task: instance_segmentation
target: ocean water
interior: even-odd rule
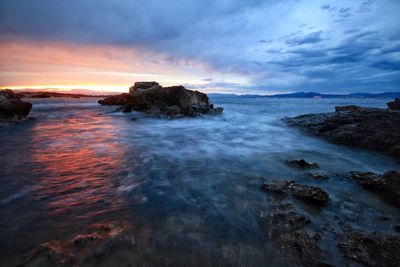
[[[30,115],[33,119],[11,127],[0,127],[0,257],[4,266],[13,265],[19,257],[46,241],[67,239],[77,235],[91,223],[110,221],[126,221],[133,225],[137,236],[135,251],[118,251],[99,260],[98,266],[114,263],[144,265],[236,265],[243,266],[276,265],[275,247],[269,245],[267,236],[257,220],[262,212],[268,212],[272,200],[269,195],[260,190],[260,177],[292,179],[307,184],[320,186],[330,194],[331,202],[326,208],[316,211],[307,206],[306,211],[316,225],[344,219],[355,227],[369,231],[394,232],[390,224],[400,220],[399,210],[341,176],[349,171],[370,171],[380,173],[390,170],[400,170],[400,163],[392,158],[368,151],[332,144],[284,125],[280,119],[286,116],[333,111],[334,106],[352,104],[375,107],[385,107],[388,99],[298,99],[222,98],[211,99],[216,105],[225,107],[223,115],[171,120],[144,118],[137,113],[128,114],[112,113],[114,107],[99,106],[95,98],[67,99],[56,98],[31,100],[34,105]],[[289,167],[284,161],[302,158],[315,162],[331,177],[328,181],[316,181],[306,177],[307,172]],[[322,243],[334,259],[338,254],[328,236]],[[377,220],[378,216],[389,216],[389,224]]]

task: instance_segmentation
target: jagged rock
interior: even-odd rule
[[[20,100],[20,96],[14,93],[12,90],[7,89],[0,91],[0,122],[14,122],[23,119],[27,117],[32,107],[31,103]]]
[[[382,152],[396,157],[400,157],[400,122],[400,113],[385,109],[371,108],[364,108],[358,107],[356,108],[339,108],[340,111],[331,113],[310,114],[298,116],[293,118],[285,118],[282,120],[291,126],[298,127],[308,132],[325,138],[335,143],[364,148]]]
[[[392,110],[400,110],[400,98],[396,98],[395,101],[389,102],[387,104],[388,108]]]
[[[376,232],[369,234],[365,234],[359,231],[352,230],[345,233],[346,234],[342,237],[342,241],[338,244],[338,248],[343,252],[345,261],[349,262],[353,261],[368,266],[385,266],[389,267],[391,266],[396,267],[400,266],[400,255],[399,251],[400,245],[400,236],[388,235]]]
[[[400,173],[396,171],[389,171],[381,175],[378,175],[371,172],[350,172],[350,177],[360,185],[365,188],[369,190],[377,193],[381,195],[385,199],[399,206],[400,206]]]
[[[207,95],[203,93],[186,89],[182,86],[162,87],[157,82],[137,82],[130,90],[131,93],[108,97],[97,102],[103,105],[125,105],[124,111],[129,107],[133,110],[143,112],[152,116],[183,117],[181,116],[193,117],[202,114],[217,114],[223,112],[223,108],[216,108],[210,103]]]
[[[260,217],[257,219],[260,225],[266,232],[269,237],[278,237],[284,234],[301,229],[306,225],[310,223],[310,220],[306,217],[297,209],[290,203],[281,201],[276,205],[271,206],[271,210],[269,210],[261,213]]]
[[[109,223],[94,224],[90,226],[81,234],[76,236],[69,240],[53,240],[42,244],[20,260],[19,266],[32,266],[33,264],[39,266],[83,266],[97,257],[107,254],[112,250],[119,247],[130,247],[136,244],[132,231],[132,227],[127,224],[109,222]]]
[[[328,266],[332,266],[328,260],[328,254],[323,250],[319,247],[320,235],[312,232],[301,230],[299,230],[294,232],[284,235],[279,239],[278,244],[280,253],[282,253],[284,258],[282,260],[283,263],[288,266],[314,266],[319,267]]]
[[[317,163],[309,162],[308,162],[303,159],[299,159],[301,160],[289,160],[286,162],[294,166],[301,168],[319,168],[319,165]]]
[[[271,191],[280,193],[289,194],[301,199],[305,200],[311,203],[321,206],[326,206],[329,200],[329,195],[325,191],[318,187],[300,184],[290,180],[270,180],[262,177],[262,184],[261,188],[266,191]]]

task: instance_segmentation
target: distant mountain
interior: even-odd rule
[[[400,98],[400,92],[393,92],[375,93],[377,94],[369,93],[361,93],[339,94],[325,94],[313,92],[297,92],[295,93],[284,94],[266,95],[245,95],[227,94],[223,94],[215,93],[207,94],[211,97],[225,97],[232,98],[236,97],[255,98]]]

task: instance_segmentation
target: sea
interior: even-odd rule
[[[216,105],[225,109],[222,115],[175,119],[148,118],[139,113],[115,113],[115,107],[98,105],[97,98],[68,99],[64,98],[32,99],[33,107],[28,120],[14,125],[0,126],[0,265],[13,266],[25,255],[45,242],[52,240],[67,240],[78,235],[90,224],[110,221],[130,223],[135,231],[135,248],[117,250],[97,259],[94,266],[276,266],[281,260],[275,245],[270,243],[267,232],[260,222],[263,214],[270,212],[274,199],[260,189],[261,178],[294,180],[301,183],[320,187],[330,195],[330,202],[327,207],[318,210],[308,206],[304,209],[315,225],[334,224],[340,220],[367,232],[377,231],[393,233],[393,225],[400,222],[400,211],[376,195],[363,189],[346,177],[346,172],[357,171],[381,173],[391,170],[400,170],[400,161],[371,151],[334,144],[285,125],[280,119],[309,113],[332,112],[337,105],[354,105],[383,108],[390,99],[292,99],[220,97],[210,99]],[[320,164],[319,171],[327,174],[331,179],[320,181],[307,177],[308,170],[301,170],[288,166],[286,160],[303,159]],[[328,234],[320,240],[334,263],[341,257],[335,245],[334,237]],[[387,217],[390,224],[377,219]],[[295,202],[299,207],[307,204]]]

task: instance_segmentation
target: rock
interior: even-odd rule
[[[130,100],[131,100],[133,96],[131,94],[127,93],[123,93],[123,94],[109,96],[104,99],[98,101],[99,104],[104,105],[127,105]]]
[[[300,184],[290,180],[269,180],[265,178],[262,178],[263,182],[261,188],[265,191],[271,191],[280,193],[289,194],[293,196],[309,202],[319,206],[326,206],[329,200],[329,195],[325,191],[318,187]]]
[[[113,112],[119,112],[128,113],[132,112],[132,108],[128,105],[124,105],[119,107]]]
[[[328,180],[329,178],[329,176],[325,173],[319,172],[321,173],[308,173],[307,176],[313,179],[318,180]]]
[[[397,235],[387,235],[375,232],[370,234],[365,234],[359,231],[352,231],[347,232],[342,238],[342,241],[337,245],[344,255],[344,260],[348,262],[356,262],[368,266],[391,266],[395,267],[400,266],[400,255],[399,251],[400,245],[400,237]]]
[[[388,108],[392,110],[400,110],[400,98],[396,98],[395,101],[389,102],[387,104]]]
[[[281,262],[286,266],[332,266],[328,260],[328,254],[323,250],[319,247],[320,235],[314,233],[302,230],[300,230],[284,235],[280,238],[278,242],[279,248],[280,253],[282,253],[284,258]]]
[[[301,168],[319,168],[319,165],[316,163],[308,162],[303,159],[299,159],[301,160],[289,160],[286,162],[294,166]]]
[[[306,217],[297,209],[290,203],[282,201],[277,204],[272,206],[270,210],[261,213],[260,217],[258,219],[260,226],[266,231],[267,235],[271,238],[278,237],[284,234],[298,230],[302,228],[306,225],[310,223],[310,220]]]
[[[371,172],[350,172],[350,177],[356,182],[363,187],[371,191],[375,192],[379,194],[386,200],[395,204],[400,207],[400,173],[396,171],[389,171],[381,175],[378,175]]]
[[[122,110],[126,110],[129,106],[133,110],[143,112],[151,116],[163,116],[176,118],[185,116],[190,117],[194,117],[203,114],[216,114],[224,112],[222,108],[216,108],[210,103],[207,95],[203,93],[186,89],[182,86],[162,87],[157,82],[137,82],[130,90],[130,94],[123,94],[115,96],[111,96],[97,102],[103,105],[123,105],[127,106]]]
[[[129,88],[129,93],[131,93],[131,94],[139,91],[143,91],[148,89],[152,89],[161,87],[158,83],[153,81],[154,82],[135,82],[134,86],[133,86]]]
[[[7,89],[7,90],[0,91],[0,122],[8,123],[17,121],[23,119],[27,117],[32,107],[31,103],[20,100],[20,97],[11,90]]]
[[[400,113],[384,109],[370,108],[339,108],[340,111],[331,113],[310,114],[298,116],[293,118],[285,118],[282,120],[290,126],[298,127],[308,132],[325,138],[335,143],[369,149],[382,152],[400,158],[400,123]]]
[[[130,225],[123,223],[116,223],[110,222],[106,223],[94,224],[90,226],[81,234],[76,236],[69,240],[53,240],[42,244],[20,260],[20,266],[30,266],[34,264],[41,266],[86,266],[88,262],[92,262],[97,257],[109,253],[110,251],[119,247],[130,247],[136,244],[132,233],[132,229]]]
[[[355,111],[363,109],[359,106],[353,105],[348,105],[346,106],[335,106],[335,110],[336,112],[347,111]]]

